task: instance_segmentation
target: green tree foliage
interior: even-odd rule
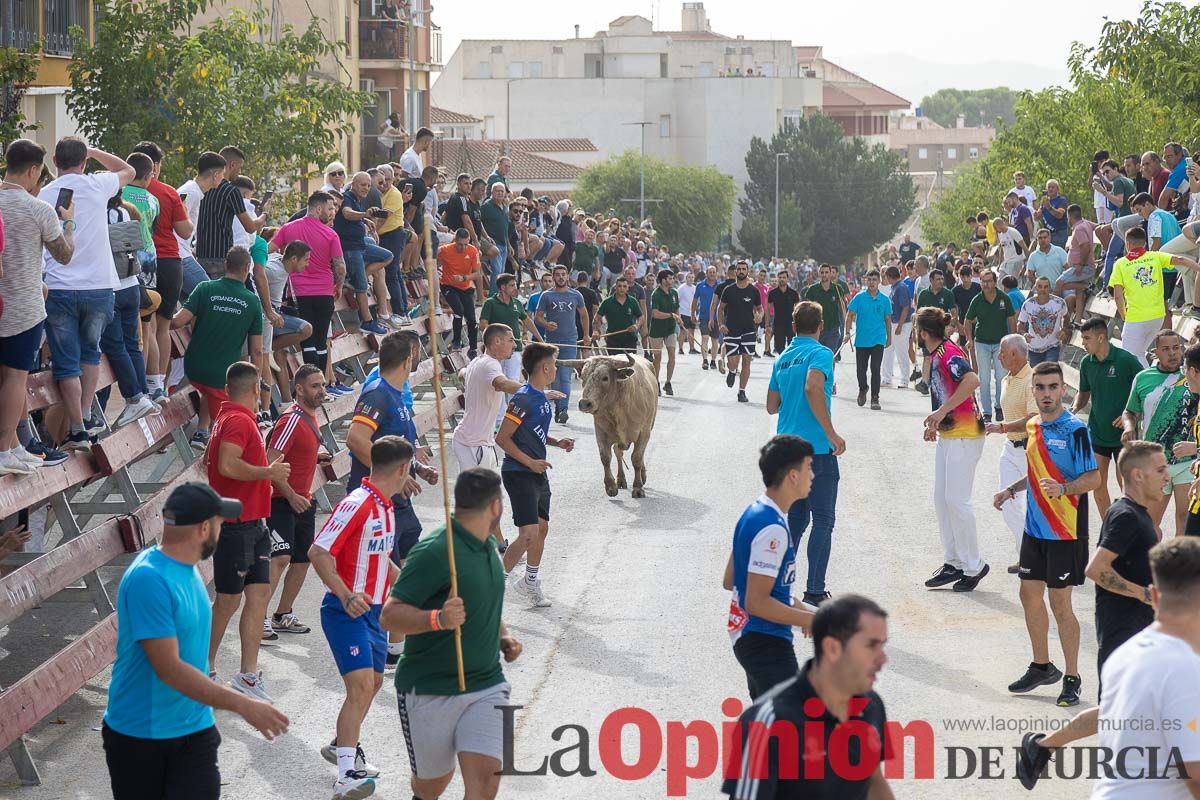
[[[660,201],[646,204],[646,213],[651,216],[659,240],[674,251],[688,252],[711,250],[729,229],[736,191],[732,179],[713,167],[675,166],[654,158],[645,157],[645,197]],[[591,212],[603,213],[611,209],[623,216],[639,214],[640,169],[642,161],[640,153],[631,150],[593,165],[583,171],[572,194],[573,203]]]
[[[1011,125],[1015,120],[1015,106],[1019,93],[1006,87],[975,90],[941,89],[921,101],[920,105],[923,115],[946,127],[955,127],[958,115],[964,115],[966,127],[976,127],[985,126],[995,126],[998,119],[1005,125]]]
[[[36,77],[39,63],[38,51],[40,47],[34,46],[25,51],[21,51],[15,48],[0,48],[0,163],[3,163],[3,152],[11,141],[23,137],[26,132],[37,129],[38,125],[27,123],[21,110],[21,101],[29,86]]]
[[[913,184],[902,157],[881,145],[869,146],[861,137],[847,138],[840,126],[824,114],[811,114],[777,132],[769,142],[754,137],[745,161],[749,178],[740,207],[744,220],[738,234],[743,247],[755,256],[769,255],[773,245],[776,153],[788,153],[780,163],[780,255],[787,257],[809,256],[833,263],[844,264],[892,237],[915,207]],[[785,248],[785,242],[796,245],[795,249]]]
[[[142,138],[157,141],[165,150],[164,180],[177,182],[190,173],[200,152],[234,143],[247,153],[249,171],[258,176],[293,176],[307,173],[311,164],[333,157],[339,136],[349,135],[369,96],[343,84],[311,77],[323,57],[341,55],[345,46],[325,40],[316,17],[302,33],[285,26],[277,42],[259,41],[266,22],[261,8],[250,14],[237,10],[192,31],[191,20],[210,5],[210,0],[104,0],[93,46],[75,31],[75,59],[71,66],[72,89],[66,103],[91,144],[123,156]]]

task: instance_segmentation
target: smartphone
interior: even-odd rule
[[[181,202],[186,202],[188,195],[187,193],[182,193],[179,195]]]
[[[261,200],[259,204],[259,208],[265,208],[268,204],[273,196],[274,192],[272,191],[267,191],[263,193]]]
[[[70,205],[73,197],[73,190],[69,188],[60,188],[56,201],[55,206],[56,211],[64,208]]]
[[[376,209],[372,214],[373,217],[377,219],[387,219],[391,213],[385,209]]]

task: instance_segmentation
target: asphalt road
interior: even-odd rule
[[[566,427],[578,442],[574,453],[551,450],[553,502],[550,536],[541,575],[554,607],[532,611],[511,595],[504,614],[510,630],[525,644],[522,659],[506,668],[515,704],[515,768],[529,772],[558,750],[573,748],[558,759],[559,771],[578,771],[582,748],[595,775],[505,777],[500,796],[528,798],[653,798],[677,795],[715,797],[720,772],[680,783],[683,767],[714,758],[702,731],[725,721],[724,699],[745,700],[744,680],[724,632],[729,599],[720,582],[732,530],[743,507],[761,492],[756,450],[775,430],[764,406],[770,359],[755,361],[746,405],[739,404],[718,373],[700,371],[697,356],[684,356],[673,382],[677,397],[662,399],[648,458],[647,498],[605,497],[590,418],[574,410]],[[837,367],[843,394],[834,400],[834,422],[847,441],[829,582],[832,593],[858,592],[878,600],[889,612],[888,662],[877,685],[891,719],[929,725],[920,759],[908,742],[904,778],[892,784],[900,798],[1011,798],[1026,794],[1013,777],[1014,750],[1023,729],[1062,724],[1071,714],[1054,706],[1055,689],[1012,698],[1005,689],[1031,660],[1014,578],[1003,569],[1015,560],[1015,544],[989,501],[996,485],[1000,442],[992,436],[978,470],[974,499],[983,550],[993,569],[973,594],[925,590],[921,583],[942,561],[931,495],[934,448],[920,439],[929,400],[911,391],[885,390],[881,413],[854,405],[852,366]],[[223,796],[235,800],[327,797],[334,770],[317,752],[331,738],[342,687],[317,622],[321,588],[311,577],[296,608],[315,631],[264,648],[261,664],[277,704],[291,718],[291,731],[270,745],[237,718],[221,713]],[[108,797],[99,730],[107,676],[106,672],[35,730],[29,740],[46,782],[41,788],[19,788],[6,758],[0,765],[0,797],[39,800]],[[408,800],[408,767],[391,683],[386,683],[363,728],[362,743],[372,761],[383,769],[376,797]],[[612,741],[602,744],[602,723],[612,712],[629,707],[645,709],[642,748],[631,726],[622,740],[623,758],[640,780],[621,780]],[[1096,683],[1092,587],[1077,591],[1075,607],[1084,628],[1081,664],[1085,700],[1094,700]],[[1038,787],[1039,798],[1086,797],[1087,780],[1051,780]],[[441,491],[425,490],[417,506],[427,530],[440,523]],[[236,626],[232,622],[217,665],[224,676],[236,668]],[[932,749],[933,778],[912,777]],[[678,724],[695,722],[695,739],[686,744]],[[948,778],[950,748],[955,748],[956,779]],[[811,646],[801,638],[796,647],[805,659]],[[462,797],[458,781],[444,796]],[[1051,654],[1062,665],[1052,630]]]

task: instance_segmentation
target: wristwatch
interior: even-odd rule
[[[1067,496],[1067,488],[1066,484],[1060,484],[1059,485],[1061,496]]]
[[[1150,586],[1144,586],[1143,589],[1143,595],[1145,603],[1151,603],[1151,590]]]

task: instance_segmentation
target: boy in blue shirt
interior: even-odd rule
[[[871,374],[871,410],[881,410],[879,399],[882,360],[885,349],[892,346],[892,306],[889,297],[879,291],[880,277],[878,270],[872,269],[865,274],[866,290],[855,294],[847,308],[845,342],[850,342],[853,332],[859,388],[857,402],[860,407],[867,403],[867,368],[869,362]]]

